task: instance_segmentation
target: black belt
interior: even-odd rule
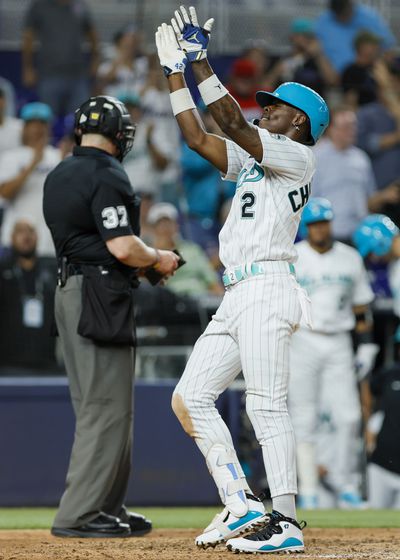
[[[89,266],[98,270],[100,274],[111,274],[115,273],[119,276],[124,273],[119,272],[117,268],[112,266],[97,265],[93,264],[86,263],[82,264],[74,263],[68,263],[64,257],[59,260],[58,271],[58,285],[62,287],[65,286],[67,279],[71,276],[79,275],[83,275],[83,266]],[[137,287],[139,284],[136,274],[133,271],[127,278],[133,287]]]
[[[82,265],[78,264],[68,263],[66,268],[67,276],[67,277],[77,275],[82,275],[83,273]],[[97,265],[87,264],[87,266],[90,266],[97,269],[99,271],[104,273],[107,272],[107,273],[111,272],[116,269],[112,267],[109,267],[101,265]]]
[[[71,276],[78,275],[82,275],[83,273],[81,265],[69,264],[67,264],[67,268],[66,273],[67,278]]]
[[[68,263],[64,256],[59,260],[58,271],[58,285],[62,287],[65,286],[67,279],[72,276],[79,275],[83,275],[83,264]],[[113,269],[112,267],[108,267],[101,265],[89,265],[97,269],[101,273],[110,273]]]

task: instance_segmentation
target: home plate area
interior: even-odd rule
[[[52,537],[49,532],[44,530],[0,531],[0,560],[152,560],[226,560],[232,557],[239,559],[240,555],[231,553],[221,546],[214,549],[198,550],[194,545],[194,539],[198,531],[191,529],[156,529],[150,534],[141,538],[117,539],[63,539]],[[305,530],[305,542],[306,548],[304,554],[291,554],[290,559],[315,560],[323,559],[364,560],[400,560],[400,529],[368,528],[322,529],[310,528]],[[283,554],[257,554],[269,558],[282,558]]]

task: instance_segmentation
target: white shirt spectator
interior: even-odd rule
[[[152,160],[147,144],[147,132],[149,124],[149,120],[144,119],[138,123],[135,134],[135,139],[133,148],[125,158],[123,164],[126,171],[135,191],[153,195],[156,199],[160,199],[162,180],[164,171],[158,170]],[[163,133],[159,133],[157,128],[155,128],[152,135],[152,139],[153,143],[159,152],[166,156],[168,138]]]
[[[144,56],[136,58],[131,67],[119,65],[116,71],[116,78],[114,82],[103,87],[103,94],[118,97],[121,92],[128,93],[126,92],[140,94],[145,85],[148,72],[148,59]],[[114,62],[111,60],[103,62],[99,67],[98,74],[100,80],[109,73],[113,66]]]
[[[162,90],[152,87],[144,92],[142,96],[142,104],[146,116],[152,120],[155,124],[155,128],[154,135],[159,134],[162,139],[163,144],[160,150],[169,158],[170,162],[166,169],[162,173],[162,183],[165,184],[178,181],[179,175],[180,137],[180,132],[172,112],[169,91],[167,90]]]
[[[17,219],[27,219],[35,225],[38,233],[38,244],[37,251],[39,256],[54,256],[55,251],[51,236],[44,220],[42,209],[43,186],[47,175],[61,160],[61,155],[59,150],[51,146],[46,146],[42,159],[27,179],[18,194],[12,200],[4,200],[5,212],[1,233],[1,241],[4,246],[10,246],[12,228]],[[14,149],[3,152],[0,157],[0,183],[10,180],[30,164],[34,155],[33,149],[27,146],[21,146]]]
[[[13,117],[8,117],[6,116],[2,124],[0,124],[0,154],[7,150],[15,148],[21,145],[21,139],[23,124],[23,120]]]

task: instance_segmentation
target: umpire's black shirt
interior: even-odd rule
[[[112,266],[128,270],[108,251],[105,241],[116,237],[140,233],[139,218],[139,198],[135,195],[127,175],[120,162],[103,150],[90,147],[75,147],[72,155],[60,163],[47,177],[44,187],[43,209],[45,220],[51,232],[58,257],[66,256],[69,263]]]

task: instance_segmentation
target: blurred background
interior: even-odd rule
[[[170,396],[194,344],[223,297],[222,267],[218,257],[218,233],[227,215],[236,185],[222,180],[214,168],[184,144],[171,111],[167,85],[155,54],[154,31],[161,22],[169,20],[178,5],[170,0],[0,0],[0,426],[0,505],[55,505],[61,495],[74,427],[62,359],[53,330],[53,302],[56,272],[54,249],[42,216],[42,190],[46,174],[73,151],[73,111],[92,94],[112,94],[126,103],[137,126],[134,148],[123,163],[135,189],[142,197],[141,226],[143,240],[161,249],[178,247],[188,264],[162,288],[142,283],[136,294],[138,338],[134,466],[128,500],[143,505],[193,505],[218,503],[218,496],[201,457],[170,411]],[[194,0],[201,21],[216,18],[209,51],[212,67],[241,106],[249,121],[261,114],[254,95],[258,89],[272,91],[281,83],[294,80],[313,88],[326,98],[333,114],[327,135],[315,149],[318,169],[312,187],[313,196],[324,196],[332,202],[335,214],[333,225],[334,237],[348,244],[359,221],[370,213],[384,213],[400,227],[400,1],[394,0]],[[384,405],[379,398],[385,382],[380,373],[397,365],[397,293],[389,283],[387,262],[366,263],[376,298],[373,305],[375,342],[381,347],[372,373],[377,397],[371,400],[355,443],[355,475],[362,500],[369,500],[365,472],[380,426],[376,419]],[[267,489],[262,460],[244,410],[243,385],[239,378],[234,386],[217,403],[232,433],[245,469],[256,491]],[[336,507],[335,493],[329,485],[329,466],[334,456],[334,426],[326,416],[321,417],[321,507]],[[189,69],[187,80],[208,131],[221,133],[199,97]],[[346,154],[340,169],[329,164],[336,153]],[[400,472],[392,471],[397,483],[400,492]]]

